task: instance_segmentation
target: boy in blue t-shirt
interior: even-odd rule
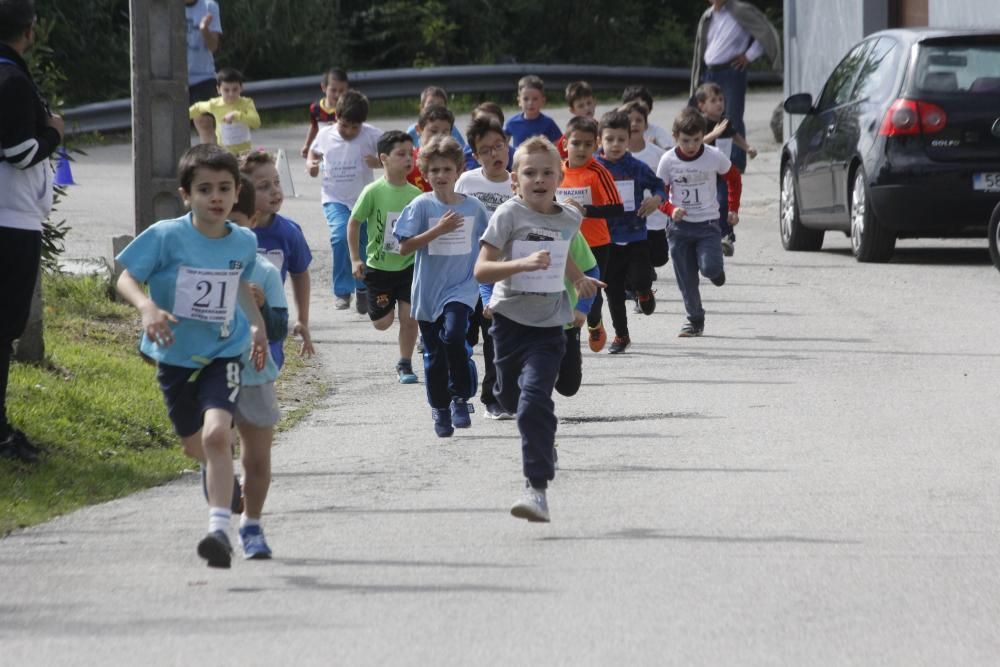
[[[631,125],[628,113],[618,110],[603,114],[599,126],[601,152],[595,157],[613,176],[624,206],[625,216],[607,219],[612,241],[606,273],[608,303],[616,336],[609,349],[609,354],[618,354],[626,351],[631,344],[628,328],[626,301],[626,284],[634,291],[642,314],[649,315],[655,311],[655,300],[652,289],[652,264],[647,236],[646,218],[662,204],[666,197],[664,184],[649,166],[628,153]],[[648,197],[643,196],[647,190],[652,194]]]
[[[258,252],[279,270],[282,284],[291,275],[293,297],[296,307],[297,320],[292,327],[292,334],[303,338],[299,355],[309,357],[315,354],[309,327],[311,288],[311,277],[309,271],[312,255],[300,226],[296,223],[278,214],[283,202],[283,191],[273,155],[262,151],[255,151],[244,154],[240,161],[241,172],[247,176],[254,185],[257,217],[253,231],[257,239]],[[279,369],[284,365],[284,335],[280,341],[271,341],[270,352]]]
[[[116,284],[119,294],[141,312],[143,332],[140,351],[158,363],[157,376],[173,426],[187,452],[201,452],[207,466],[207,492],[210,508],[209,533],[199,542],[197,552],[212,567],[230,567],[232,551],[227,533],[231,517],[233,467],[230,450],[230,427],[241,388],[240,359],[247,347],[251,348],[250,358],[258,371],[264,367],[267,354],[266,329],[247,282],[256,262],[256,239],[251,232],[226,221],[238,196],[239,167],[235,157],[216,145],[198,145],[186,151],[179,163],[180,192],[192,212],[179,218],[159,221],[144,231],[116,258],[125,268]],[[148,297],[141,284],[148,284]]]
[[[448,96],[446,91],[442,88],[438,86],[428,86],[421,92],[420,99],[420,115],[432,107],[438,106],[439,107],[447,108],[448,104]],[[414,147],[419,149],[422,137],[422,133],[419,127],[419,121],[408,127],[406,131],[413,143]],[[465,147],[465,140],[460,131],[453,125],[450,131],[451,136],[462,146]]]
[[[544,136],[554,143],[559,141],[562,136],[562,131],[553,119],[542,113],[545,102],[544,83],[540,77],[533,75],[527,75],[518,81],[518,106],[522,111],[509,118],[504,128],[506,132],[511,138],[511,144],[515,149],[528,138],[539,135]]]
[[[435,432],[440,437],[450,437],[456,428],[471,427],[469,399],[477,389],[477,375],[471,349],[466,339],[470,318],[479,297],[478,285],[473,276],[477,245],[488,221],[486,209],[476,198],[455,193],[455,186],[463,164],[462,148],[449,136],[435,136],[421,148],[418,159],[421,172],[433,190],[417,197],[405,208],[397,221],[394,234],[400,240],[400,255],[416,254],[412,284],[411,315],[417,320],[424,343],[424,360],[427,396],[432,409]]]

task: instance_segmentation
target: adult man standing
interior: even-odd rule
[[[701,16],[697,29],[691,78],[691,97],[700,83],[714,82],[722,88],[725,101],[726,116],[737,132],[746,137],[745,125],[743,121],[747,83],[746,67],[762,55],[766,55],[776,71],[781,71],[780,38],[777,31],[762,12],[754,6],[740,0],[708,0],[711,6]],[[731,160],[742,172],[746,166],[746,153],[733,145]]]
[[[6,409],[6,395],[13,343],[24,331],[39,270],[42,241],[42,223],[48,216],[53,202],[52,173],[49,157],[62,140],[65,125],[59,116],[52,115],[34,83],[23,56],[35,42],[35,0],[0,0],[0,194],[0,279],[0,457],[36,462],[39,451],[22,433],[8,423]]]
[[[184,0],[187,31],[187,49],[189,92],[189,104],[210,99],[217,95],[216,71],[214,57],[220,46],[222,30],[218,3],[214,0]],[[194,121],[201,143],[215,143],[215,128],[214,119],[211,115],[205,114]]]

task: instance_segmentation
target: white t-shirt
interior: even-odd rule
[[[493,182],[487,178],[481,167],[462,173],[455,186],[455,192],[472,196],[482,202],[491,215],[502,203],[513,197],[512,179],[509,173],[505,182]]]
[[[648,166],[655,172],[665,151],[657,145],[647,141],[644,150],[632,153],[633,157],[644,163]],[[669,220],[668,216],[657,209],[647,217],[647,229],[652,230],[662,230],[667,228]],[[643,192],[644,198],[653,195],[648,189]]]
[[[667,130],[660,126],[653,124],[648,124],[647,129],[644,135],[644,139],[647,143],[653,143],[666,151],[674,146],[673,136]]]
[[[686,159],[679,157],[677,148],[664,153],[655,172],[664,180],[668,189],[669,199],[672,205],[685,209],[684,222],[705,222],[718,220],[720,215],[717,197],[717,175],[722,175],[728,172],[732,165],[729,159],[714,147],[705,145],[698,156],[692,159]]]
[[[311,153],[322,157],[321,173],[322,177],[322,203],[337,203],[353,208],[363,188],[374,180],[373,171],[365,162],[364,156],[377,156],[377,142],[382,133],[379,129],[364,122],[358,136],[347,142],[341,136],[335,123],[322,126],[310,149]]]

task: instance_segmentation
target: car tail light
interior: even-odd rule
[[[879,134],[885,136],[895,136],[929,134],[937,133],[945,129],[947,122],[947,115],[941,107],[931,103],[900,98],[893,103],[886,113]]]

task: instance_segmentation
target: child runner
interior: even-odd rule
[[[420,102],[420,114],[430,108],[435,106],[447,108],[448,104],[448,96],[446,92],[443,88],[436,86],[430,86],[421,91]],[[422,140],[419,121],[407,127],[407,133],[411,138],[415,147],[419,148]],[[465,147],[465,140],[458,129],[453,126],[449,134],[462,146]]]
[[[582,298],[593,296],[602,283],[584,275],[568,257],[570,242],[580,229],[581,215],[575,207],[555,202],[555,193],[561,179],[561,163],[557,148],[547,139],[538,136],[523,143],[515,153],[514,172],[518,195],[497,208],[482,239],[474,276],[482,283],[495,283],[489,306],[493,312],[493,333],[497,374],[496,397],[505,410],[516,414],[522,445],[523,472],[526,479],[524,495],[511,508],[512,516],[545,523],[550,519],[546,495],[547,483],[554,479],[554,443],[557,421],[551,396],[565,351],[564,325],[574,320],[563,280],[568,277]]]
[[[706,118],[707,122],[706,126],[707,130],[704,140],[705,145],[716,146],[726,157],[731,159],[733,144],[744,151],[749,158],[754,159],[758,153],[735,128],[723,114],[725,109],[725,101],[722,88],[715,82],[705,82],[696,89],[694,98],[698,109]],[[727,222],[726,202],[728,198],[725,181],[720,178],[717,182],[723,255],[728,257],[734,255],[736,238],[732,228]]]
[[[378,142],[378,154],[385,171],[383,177],[365,187],[352,211],[348,229],[348,245],[350,249],[354,276],[363,279],[368,291],[368,314],[375,328],[383,332],[392,325],[397,302],[399,322],[398,342],[400,355],[396,367],[398,381],[403,384],[412,384],[419,381],[412,367],[412,356],[418,333],[418,325],[411,315],[411,292],[413,277],[413,255],[401,255],[399,243],[393,233],[397,220],[407,205],[422,193],[420,189],[406,181],[406,176],[412,165],[412,142],[405,132],[394,130],[383,133]],[[362,224],[367,228],[366,261],[362,260],[357,250]]]
[[[257,238],[259,253],[278,269],[282,283],[290,275],[297,318],[292,330],[293,335],[301,337],[300,355],[308,357],[315,353],[309,328],[311,288],[311,277],[309,271],[312,255],[300,226],[296,223],[278,214],[283,202],[283,193],[274,158],[271,154],[261,151],[253,151],[243,155],[240,160],[241,172],[249,178],[254,187],[257,217],[253,230]],[[284,365],[284,341],[282,336],[282,340],[270,342],[271,355],[279,369]]]
[[[454,129],[454,114],[444,106],[429,106],[422,111],[416,125],[416,130],[423,144],[428,143],[434,136],[451,136]],[[414,147],[413,152],[413,166],[407,177],[408,181],[425,192],[430,192],[432,188],[423,175],[418,163],[419,148]]]
[[[567,85],[565,92],[566,103],[572,116],[582,116],[593,118],[595,114],[596,103],[591,85],[585,81],[576,81]],[[562,135],[556,144],[562,158],[566,159],[568,155],[565,146],[566,135]]]
[[[254,368],[263,369],[267,352],[265,326],[247,283],[257,258],[254,233],[226,221],[238,195],[239,168],[235,157],[217,146],[201,144],[186,151],[179,164],[180,193],[192,211],[181,218],[158,221],[139,235],[116,259],[125,267],[117,283],[118,293],[141,312],[143,332],[141,351],[158,363],[157,376],[172,423],[186,451],[202,450],[207,466],[207,488],[210,508],[208,533],[198,544],[197,552],[212,567],[230,567],[232,551],[228,535],[231,514],[233,467],[230,446],[230,427],[240,390],[240,358],[250,345]],[[142,287],[147,282],[149,294]]]
[[[304,158],[308,157],[309,149],[317,135],[321,124],[325,125],[336,121],[336,106],[340,96],[349,88],[349,81],[347,73],[343,69],[331,68],[325,72],[321,81],[321,89],[324,93],[324,97],[311,104],[309,108],[310,127],[304,144],[301,150],[301,156]]]
[[[674,143],[671,133],[661,126],[652,123],[648,123],[646,132],[644,137],[645,141],[656,145],[665,150],[673,147]],[[625,88],[622,95],[621,103],[624,104],[637,100],[642,102],[650,115],[653,109],[653,97],[645,86],[638,85],[634,85]]]
[[[271,480],[271,449],[275,427],[281,416],[274,385],[280,369],[269,354],[262,371],[253,368],[248,348],[242,357],[241,385],[234,416],[241,443],[241,462],[243,470],[243,493],[245,502],[238,532],[238,539],[245,559],[270,559],[272,554],[261,527],[261,516]],[[259,257],[249,278],[254,301],[265,324],[270,345],[282,343],[288,332],[288,309],[280,273],[273,264]],[[253,229],[258,218],[255,202],[256,195],[253,183],[244,174],[241,178],[239,198],[230,215],[230,219],[241,227]]]
[[[653,314],[656,305],[651,283],[652,268],[647,240],[646,217],[664,202],[666,193],[662,182],[651,168],[628,153],[630,123],[628,115],[620,111],[612,111],[603,115],[600,122],[601,152],[597,160],[607,168],[614,178],[624,204],[625,216],[608,219],[608,225],[612,241],[606,276],[608,303],[616,335],[608,352],[614,354],[625,352],[631,343],[627,320],[626,297],[626,283],[635,292],[643,314]],[[651,196],[645,197],[646,190],[652,192]]]
[[[420,168],[433,190],[414,199],[403,211],[396,224],[395,235],[400,240],[400,252],[404,255],[416,253],[412,291],[412,315],[418,321],[425,348],[424,359],[427,397],[432,410],[435,433],[440,437],[450,437],[456,428],[468,428],[471,424],[469,399],[476,391],[477,373],[466,338],[470,317],[479,296],[472,269],[476,258],[475,248],[486,226],[488,213],[476,198],[456,193],[454,188],[463,163],[462,148],[452,139],[446,136],[432,138],[422,146],[418,160]]]
[[[537,76],[528,75],[521,78],[518,82],[517,99],[518,105],[521,111],[510,118],[504,128],[506,133],[511,137],[511,144],[515,149],[524,141],[531,137],[539,135],[547,137],[552,143],[558,141],[562,135],[558,125],[548,116],[541,112],[545,104],[544,81]]]
[[[244,79],[241,73],[233,68],[223,68],[216,76],[219,96],[206,101],[193,103],[189,109],[189,117],[198,125],[206,122],[205,116],[211,117],[215,127],[215,142],[233,154],[238,154],[252,147],[250,130],[260,128],[261,121],[252,99],[242,96]]]
[[[462,173],[456,185],[456,192],[472,196],[482,202],[490,215],[502,204],[514,196],[511,175],[506,169],[505,160],[509,146],[500,122],[489,114],[482,114],[474,119],[467,132],[468,145],[474,147],[476,163],[484,165]],[[481,330],[483,338],[484,373],[481,384],[481,400],[484,406],[484,416],[493,419],[509,419],[513,417],[502,409],[492,393],[496,377],[493,343],[489,331],[492,316],[489,308],[483,305],[489,303],[492,285],[480,285],[480,297],[471,323],[470,332],[474,329]]]
[[[718,174],[725,177],[728,188],[729,224],[737,225],[741,188],[740,172],[717,148],[703,144],[706,125],[704,117],[697,109],[685,108],[675,120],[672,131],[677,146],[663,155],[656,173],[665,183],[669,192],[669,211],[672,217],[668,233],[671,257],[678,287],[683,297],[688,320],[679,333],[679,337],[694,337],[703,335],[705,316],[699,289],[699,272],[717,286],[722,286],[726,279],[723,262],[716,181]]]
[[[624,215],[624,207],[613,177],[593,156],[598,142],[598,123],[592,118],[577,116],[568,121],[566,133],[566,144],[569,157],[563,166],[562,181],[557,192],[560,199],[579,204],[584,212],[581,231],[596,257],[602,278],[606,272],[610,249],[611,239],[606,219]],[[588,315],[589,345],[593,352],[600,352],[606,344],[607,336],[602,320],[603,299],[598,292]]]
[[[336,310],[349,309],[352,292],[356,295],[357,313],[367,314],[367,293],[363,281],[352,277],[351,254],[347,246],[347,228],[351,210],[364,187],[374,180],[373,169],[381,166],[377,156],[377,142],[382,132],[366,122],[369,109],[367,97],[351,88],[341,96],[337,104],[337,122],[321,129],[311,147],[306,166],[310,176],[316,177],[323,169],[322,202],[325,216],[329,224],[333,263],[331,281]],[[362,232],[361,247],[367,247],[367,240]]]
[[[629,145],[628,149],[634,158],[646,164],[655,173],[662,155],[665,151],[655,144],[645,140],[645,134],[648,128],[648,110],[641,100],[634,100],[620,107],[628,116],[630,123]],[[658,209],[646,217],[647,235],[651,265],[655,268],[665,265],[669,259],[666,231],[669,218],[663,211]],[[643,198],[652,196],[652,191],[644,191]],[[651,274],[655,277],[655,271]]]

